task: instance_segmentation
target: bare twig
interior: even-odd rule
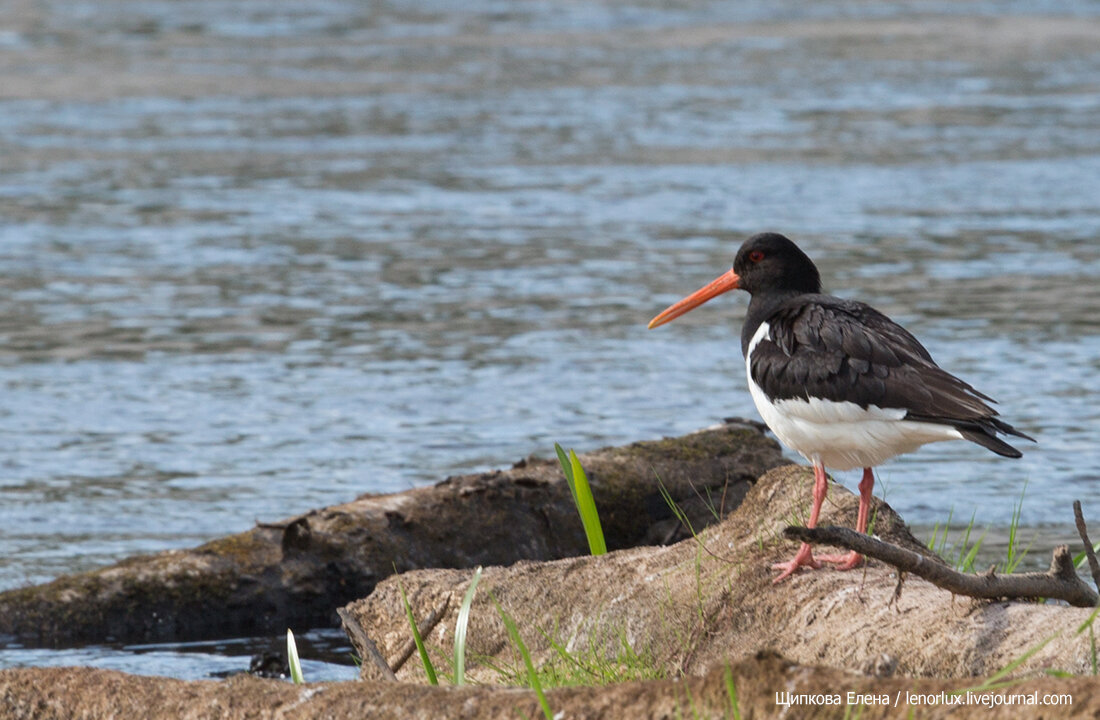
[[[343,628],[348,636],[353,639],[353,644],[362,650],[364,660],[370,660],[375,667],[379,669],[381,679],[394,682],[399,680],[384,658],[373,641],[372,641],[358,621],[345,608],[338,608],[337,613],[341,620]]]
[[[419,633],[422,638],[426,638],[436,626],[445,614],[450,605],[451,599],[449,594],[437,608],[432,611],[429,615],[418,627]],[[392,665],[394,673],[398,671],[411,656],[416,648],[415,640],[411,637],[402,649],[397,658]]]
[[[1079,500],[1075,500],[1073,506],[1076,526],[1080,536],[1084,544],[1085,551],[1089,564],[1092,577],[1096,585],[1098,590],[1100,590],[1100,563],[1097,559],[1091,542],[1088,536],[1087,529],[1083,516],[1081,504]]]
[[[960,573],[931,558],[846,528],[831,526],[812,529],[790,525],[784,532],[785,536],[806,542],[833,545],[847,548],[895,566],[898,570],[915,574],[942,588],[957,594],[980,598],[1027,598],[1040,597],[1060,599],[1078,607],[1092,607],[1100,600],[1100,596],[1078,577],[1067,546],[1060,546],[1054,550],[1050,569],[1046,572],[1033,572],[997,576],[991,571],[978,576]]]

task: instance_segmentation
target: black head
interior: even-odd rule
[[[750,293],[771,292],[821,293],[820,274],[810,258],[787,237],[776,233],[761,233],[751,236],[739,249],[734,262],[733,271],[740,279],[738,287]]]
[[[738,251],[733,268],[710,283],[667,308],[651,320],[649,325],[651,329],[675,319],[716,296],[734,289],[743,289],[754,295],[750,305],[750,316],[757,308],[758,313],[793,294],[820,293],[820,276],[812,261],[788,238],[774,233],[762,233],[750,237]]]

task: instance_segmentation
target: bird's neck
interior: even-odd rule
[[[775,290],[763,293],[756,293],[752,295],[742,329],[741,340],[742,352],[746,359],[750,343],[762,323],[766,322],[783,304],[791,299],[807,293],[796,290]]]

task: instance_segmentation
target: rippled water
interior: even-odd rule
[[[365,492],[392,491],[549,452],[554,441],[584,449],[689,431],[731,415],[757,417],[745,387],[738,337],[746,297],[724,298],[656,332],[644,328],[656,311],[724,271],[744,236],[767,228],[791,234],[817,260],[829,291],[872,302],[920,336],[940,363],[1000,400],[1005,417],[1040,441],[1015,463],[962,443],[931,446],[881,469],[887,500],[918,527],[975,512],[977,525],[1005,526],[1027,482],[1023,522],[1054,538],[1073,538],[1069,504],[1078,497],[1100,518],[1097,369],[1100,364],[1100,10],[1088,2],[555,3],[551,2],[394,3],[110,2],[5,6],[0,25],[0,469],[0,587],[9,588],[146,552],[185,546]],[[46,662],[8,654],[0,663]],[[190,674],[165,660],[162,671]]]

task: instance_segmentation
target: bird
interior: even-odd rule
[[[856,530],[867,533],[874,480],[873,468],[891,458],[932,442],[966,439],[1004,457],[1020,458],[1020,451],[997,436],[1004,435],[1034,440],[1004,421],[990,405],[996,401],[938,366],[928,351],[909,331],[865,303],[822,294],[820,274],[813,262],[789,237],[768,231],[750,236],[737,251],[732,269],[664,310],[649,322],[650,329],[663,325],[721,294],[740,288],[751,295],[740,336],[750,394],[763,420],[781,442],[811,463],[814,475],[813,500],[807,527],[816,527],[827,490],[826,468],[839,472],[862,468]],[[779,583],[802,568],[818,569],[824,561],[844,571],[856,567],[864,560],[858,552],[814,557],[810,544],[803,542],[792,560],[772,566],[781,572],[773,581]]]

